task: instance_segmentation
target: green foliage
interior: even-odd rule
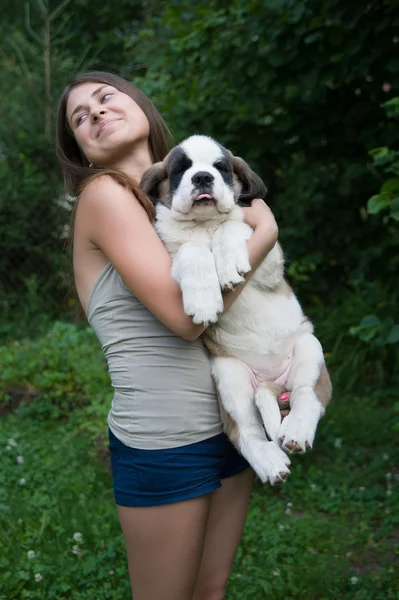
[[[67,83],[77,72],[91,68],[109,69],[122,72],[131,67],[131,57],[123,54],[122,39],[143,19],[142,3],[129,1],[103,4],[96,7],[94,20],[92,3],[85,0],[72,1],[66,0],[30,0],[13,3],[13,8],[6,6],[6,17],[0,25],[0,33],[3,41],[0,62],[2,75],[0,83],[0,263],[0,337],[8,337],[10,324],[23,321],[26,328],[32,329],[29,323],[45,312],[50,318],[65,317],[69,308],[66,299],[70,291],[65,283],[71,270],[71,263],[65,252],[65,230],[69,217],[54,147],[54,114],[59,95]],[[29,288],[33,280],[39,292],[40,304],[39,310],[28,309],[32,299]]]
[[[45,327],[40,315],[47,312],[50,318],[65,318],[67,287],[64,282],[71,270],[64,251],[64,226],[68,217],[53,149],[53,120],[48,128],[49,105],[52,113],[59,93],[74,72],[95,68],[114,70],[135,81],[148,93],[174,130],[177,140],[194,133],[209,133],[249,161],[268,183],[270,204],[277,217],[289,277],[307,312],[319,313],[321,303],[326,305],[325,317],[352,294],[367,310],[356,314],[343,335],[366,314],[375,314],[383,324],[392,316],[399,300],[397,281],[399,262],[397,227],[397,82],[394,76],[398,69],[397,3],[332,0],[322,3],[313,0],[235,1],[190,2],[126,1],[106,3],[96,8],[96,20],[89,0],[73,2],[29,0],[29,21],[25,17],[24,2],[16,1],[0,28],[5,47],[1,55],[0,110],[0,282],[0,336],[7,339]],[[46,24],[51,15],[51,45],[45,46]],[[342,334],[339,320],[330,322],[337,338]],[[45,58],[50,59],[50,74],[45,70]]]
[[[373,168],[382,169],[385,174],[395,174],[394,178],[390,177],[382,185],[380,192],[369,199],[367,206],[368,213],[372,215],[383,213],[382,223],[388,230],[391,235],[399,239],[399,229],[395,222],[399,221],[399,152],[385,147],[378,147],[369,152],[373,159]],[[375,314],[364,316],[359,326],[351,327],[350,333],[364,342],[378,346],[390,344],[399,344],[399,326],[392,316],[386,316],[383,320]],[[399,117],[399,96],[383,104],[389,118]],[[392,314],[397,314],[397,307],[394,302],[392,309]],[[398,264],[396,258],[393,263]]]
[[[378,169],[382,168],[384,173],[396,175],[391,177],[384,182],[379,193],[370,198],[367,205],[367,210],[369,214],[375,215],[381,213],[384,209],[389,208],[388,216],[395,221],[399,221],[399,151],[384,146],[372,149],[369,153],[373,160],[372,166]],[[399,118],[399,97],[395,97],[382,105],[386,112],[389,118]]]
[[[266,597],[282,600],[344,599],[395,600],[399,583],[396,565],[399,554],[397,531],[399,523],[398,482],[395,470],[399,458],[392,425],[391,415],[396,395],[394,391],[381,398],[377,394],[345,396],[339,393],[320,424],[314,450],[309,455],[294,457],[291,476],[285,485],[273,487],[255,484],[244,532],[228,587],[227,600],[262,600]],[[129,597],[129,580],[123,540],[112,494],[111,479],[102,459],[105,442],[105,421],[97,423],[96,444],[91,431],[87,433],[85,409],[66,410],[62,421],[54,422],[38,410],[34,414],[21,407],[16,413],[0,421],[0,534],[2,541],[0,591],[0,600],[13,598],[36,600],[118,600]],[[60,342],[72,341],[75,334],[72,330]],[[80,344],[90,351],[91,343],[79,338]],[[73,393],[71,397],[78,407],[81,399]]]
[[[23,400],[20,410],[32,418],[57,420],[64,417],[70,412],[83,407],[89,429],[106,418],[112,392],[103,354],[93,331],[88,327],[81,327],[56,321],[45,336],[34,340],[24,339],[0,347],[0,408],[6,409],[13,403],[13,399],[16,395]]]
[[[368,149],[374,145],[378,134],[389,144],[397,137],[393,125],[385,122],[379,105],[388,93],[385,82],[395,86],[393,75],[399,66],[395,47],[397,16],[394,6],[383,2],[368,4],[335,0],[322,3],[310,1],[247,2],[214,0],[206,6],[200,2],[185,3],[178,1],[165,5],[163,12],[149,21],[134,49],[148,60],[149,68],[139,82],[154,100],[179,139],[194,132],[210,134],[247,159],[268,183],[270,204],[278,219],[281,239],[289,261],[314,265],[307,282],[295,281],[302,297],[315,293],[327,300],[340,299],[347,289],[354,289],[354,282],[361,274],[369,281],[386,273],[387,259],[397,254],[397,241],[387,237],[379,224],[364,212],[365,201],[375,190],[375,181],[367,165]]]
[[[393,318],[387,318],[382,322],[376,315],[367,315],[362,320],[359,326],[353,327],[349,330],[352,335],[357,335],[362,341],[369,342],[374,339],[377,345],[393,344],[399,342],[399,325],[394,323]]]
[[[0,599],[63,600],[118,600],[129,597],[129,586],[123,541],[112,496],[110,476],[98,459],[98,446],[94,445],[91,437],[83,434],[79,423],[66,411],[64,417],[71,419],[67,426],[54,425],[45,414],[28,415],[20,411],[17,417],[9,417],[0,424],[0,534],[3,542],[0,557]],[[105,432],[103,420],[101,431],[104,439]],[[71,399],[79,403],[79,396]]]

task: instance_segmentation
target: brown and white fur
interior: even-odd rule
[[[192,317],[194,322],[209,325],[202,337],[212,356],[212,370],[217,389],[224,428],[231,441],[251,465],[262,481],[273,483],[288,476],[290,461],[287,454],[294,446],[304,452],[313,444],[317,425],[331,396],[331,383],[325,365],[322,347],[313,333],[313,326],[305,316],[294,293],[284,278],[284,255],[278,242],[256,271],[232,306],[223,314],[222,290],[234,288],[250,270],[246,242],[254,231],[243,222],[243,210],[236,202],[247,202],[256,197],[264,197],[266,189],[262,181],[242,159],[234,156],[214,140],[205,136],[192,136],[173,149],[162,162],[154,165],[145,173],[141,185],[157,206],[157,231],[173,258],[172,275],[181,288],[185,312]],[[281,422],[278,400],[280,392],[291,391],[289,415]]]

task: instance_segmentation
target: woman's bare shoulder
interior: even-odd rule
[[[90,207],[95,204],[98,208],[98,203],[105,204],[112,203],[119,200],[128,199],[131,201],[135,197],[132,190],[118,182],[115,178],[108,174],[101,174],[91,180],[83,189],[79,196],[79,204]]]

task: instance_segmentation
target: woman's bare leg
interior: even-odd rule
[[[212,493],[211,504],[206,531],[203,556],[193,600],[222,600],[225,596],[225,589],[231,570],[234,559],[241,537],[245,521],[252,488],[253,474],[252,469],[248,469],[239,474],[222,480],[222,487]]]
[[[134,600],[192,600],[203,552],[206,528],[211,502],[211,494],[199,498],[162,506],[150,507],[117,507],[127,549],[129,572]]]

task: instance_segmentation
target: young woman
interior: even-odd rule
[[[226,585],[244,524],[251,490],[252,474],[245,460],[238,454],[222,432],[208,356],[200,340],[204,328],[195,324],[184,312],[180,290],[170,275],[171,260],[152,224],[155,213],[153,205],[138,186],[143,173],[155,161],[162,160],[168,151],[165,124],[148,98],[133,85],[112,73],[93,72],[76,77],[65,90],[59,102],[57,122],[57,150],[67,191],[78,195],[74,210],[73,251],[74,277],[79,298],[88,320],[102,343],[115,393],[108,419],[115,496],[127,550],[130,579],[135,600],[215,600],[224,598]],[[276,242],[278,230],[270,209],[259,199],[245,210],[245,220],[255,229],[248,246],[252,270],[256,269]],[[224,310],[230,306],[243,288],[244,284],[224,295]]]

